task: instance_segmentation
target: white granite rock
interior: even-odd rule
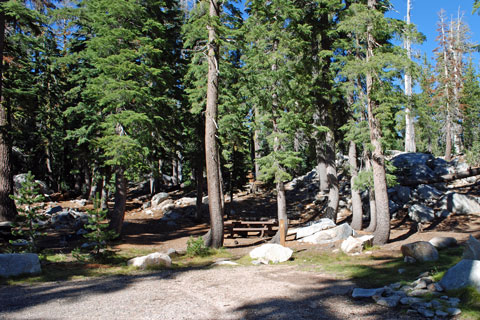
[[[350,236],[345,240],[342,242],[341,246],[341,250],[347,254],[352,253],[361,253],[367,244],[371,245],[374,237],[373,235],[364,235],[364,236],[357,238]]]
[[[354,230],[346,223],[338,226],[334,228],[329,229],[320,231],[299,240],[299,241],[304,242],[316,244],[325,244],[335,242],[335,241],[347,239],[350,236],[354,235]]]
[[[297,228],[296,231],[296,238],[299,239],[315,234],[315,233],[323,230],[332,228],[336,226],[334,222],[330,219],[326,218],[324,218],[317,221],[316,221],[311,225],[307,227]]]
[[[170,257],[167,254],[156,252],[146,256],[138,257],[129,260],[127,264],[130,266],[133,266],[142,269],[144,269],[148,267],[161,266],[170,267],[172,262]]]
[[[261,260],[264,259],[271,262],[275,263],[284,262],[290,259],[293,253],[292,249],[282,246],[278,244],[265,244],[261,246],[254,249],[250,252],[250,257],[253,259],[257,259]]]

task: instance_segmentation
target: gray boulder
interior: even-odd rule
[[[425,200],[432,199],[437,199],[442,196],[442,192],[441,192],[435,188],[429,185],[426,185],[422,184],[424,185],[419,185],[416,190],[417,196],[421,199]]]
[[[455,238],[451,237],[435,237],[428,241],[430,243],[438,249],[441,249],[455,246],[457,245],[457,241]]]
[[[480,241],[475,238],[471,235],[470,235],[468,240],[466,241],[465,248],[463,254],[463,259],[472,260],[480,260]]]
[[[62,207],[58,205],[58,206],[51,207],[46,210],[45,213],[45,214],[50,215],[63,211],[63,208]]]
[[[6,277],[15,276],[23,274],[37,274],[41,272],[41,268],[39,260],[38,255],[33,253],[19,254],[13,253],[15,254],[0,254],[0,277]]]
[[[249,254],[252,259],[257,259],[266,261],[270,261],[274,263],[284,262],[290,259],[293,253],[293,250],[278,244],[265,244],[261,246],[253,249]]]
[[[410,188],[405,186],[398,185],[396,186],[388,189],[389,199],[390,199],[397,203],[402,205],[408,203],[410,200],[411,190]]]
[[[455,193],[452,193],[447,196],[447,208],[450,212],[458,214],[480,214],[480,203],[474,197],[467,195]]]
[[[151,206],[153,207],[157,207],[164,201],[168,199],[169,195],[168,193],[162,192],[154,195],[151,200]]]
[[[336,226],[334,222],[330,219],[326,218],[323,218],[306,227],[297,228],[296,231],[296,238],[299,239],[312,235],[315,233],[323,230],[332,228]]]
[[[435,213],[433,209],[422,204],[414,204],[409,208],[408,213],[409,217],[414,221],[419,222],[429,222],[433,221],[435,217]]]
[[[350,236],[354,235],[354,230],[346,223],[338,226],[334,228],[329,229],[320,231],[308,236],[301,239],[298,241],[316,244],[325,244],[334,242],[340,240],[345,240]]]
[[[474,286],[480,292],[480,260],[461,260],[460,262],[448,270],[443,277],[440,282],[441,286],[446,290],[450,290],[462,288],[468,286]]]
[[[425,241],[418,241],[412,243],[406,244],[401,246],[401,252],[404,257],[409,257],[413,258],[417,261],[423,262],[426,261],[436,261],[439,257],[437,249],[430,243]]]

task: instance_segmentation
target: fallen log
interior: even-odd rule
[[[471,167],[466,170],[461,172],[455,172],[455,173],[438,176],[434,178],[428,179],[415,179],[417,180],[399,179],[397,176],[397,180],[401,186],[414,186],[422,184],[429,184],[449,182],[456,180],[470,177],[480,175],[480,167],[475,167],[473,168]]]

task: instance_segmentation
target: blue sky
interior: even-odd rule
[[[433,57],[432,52],[438,45],[435,39],[438,35],[437,30],[438,14],[442,8],[446,11],[446,15],[450,20],[450,16],[457,17],[459,7],[460,11],[463,15],[464,20],[471,30],[471,41],[480,45],[480,15],[476,14],[472,14],[472,10],[473,0],[412,0],[412,4],[411,19],[412,23],[416,24],[418,30],[424,34],[427,38],[423,45],[415,47],[418,51],[426,52],[429,57]],[[399,19],[404,20],[406,16],[406,10],[407,0],[390,0],[394,7],[394,12],[390,12],[387,16]],[[479,63],[480,54],[475,54],[475,62]]]

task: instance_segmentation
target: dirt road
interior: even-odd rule
[[[7,319],[254,319],[413,319],[396,311],[363,301],[355,301],[349,298],[349,293],[354,286],[350,281],[335,279],[330,275],[301,271],[296,266],[274,265],[263,265],[247,267],[218,267],[205,269],[171,270],[132,276],[123,276],[51,283],[33,285],[0,287],[0,319]]]

